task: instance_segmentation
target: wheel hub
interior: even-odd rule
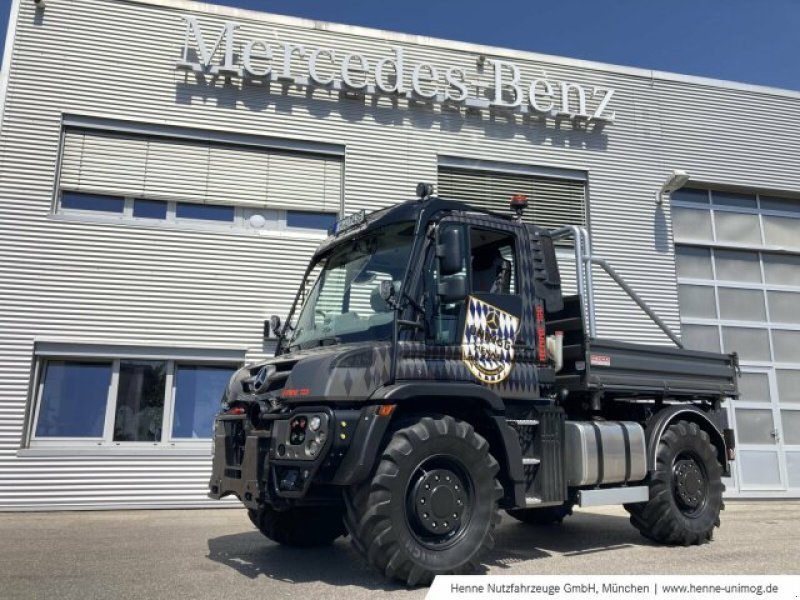
[[[419,523],[425,531],[431,534],[444,535],[451,533],[458,528],[467,507],[467,494],[463,480],[451,470],[445,469],[437,469],[425,473],[418,479],[412,493],[415,514]]]
[[[682,505],[689,509],[696,509],[701,505],[704,499],[706,490],[706,480],[702,471],[694,460],[680,460],[675,465],[674,471],[675,489],[677,498]]]

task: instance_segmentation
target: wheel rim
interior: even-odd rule
[[[419,543],[433,549],[441,549],[453,545],[465,534],[471,520],[474,497],[474,485],[471,477],[462,464],[453,457],[447,456],[435,456],[425,460],[415,469],[409,481],[406,494],[406,517],[410,530]]]
[[[672,468],[672,487],[673,497],[681,513],[690,518],[694,518],[700,515],[706,506],[708,501],[709,481],[707,472],[703,461],[697,453],[690,451],[682,451],[675,456]]]

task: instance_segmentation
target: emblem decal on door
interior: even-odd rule
[[[514,358],[514,345],[519,327],[519,318],[488,303],[471,296],[467,300],[467,313],[462,345],[462,357],[469,370],[476,378],[485,383],[496,384],[505,380],[512,370]]]

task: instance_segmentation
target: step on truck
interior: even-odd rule
[[[593,254],[585,228],[546,229],[522,221],[526,198],[514,197],[509,215],[494,214],[431,195],[431,186],[420,183],[417,198],[370,214],[357,213],[340,220],[312,257],[288,318],[267,321],[264,334],[276,337],[275,357],[242,368],[230,379],[216,420],[210,498],[237,497],[255,526],[270,540],[290,546],[320,546],[346,535],[368,563],[391,578],[413,585],[429,584],[436,574],[474,573],[493,541],[501,509],[524,524],[535,525],[559,522],[577,506],[623,504],[634,527],[650,540],[675,546],[706,543],[720,524],[724,475],[729,475],[735,440],[720,403],[737,395],[737,356],[683,349],[680,340],[606,261]],[[597,338],[592,272],[606,272],[672,341],[667,345],[646,345]],[[573,269],[575,294],[564,293],[558,259]]]

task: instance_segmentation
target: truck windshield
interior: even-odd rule
[[[382,281],[391,281],[398,291],[405,272],[413,239],[414,223],[403,223],[382,228],[337,245],[315,265],[311,272],[311,280],[316,274],[316,279],[304,302],[289,343],[291,350],[343,342],[368,341],[387,339],[391,337],[394,312],[379,294]]]

